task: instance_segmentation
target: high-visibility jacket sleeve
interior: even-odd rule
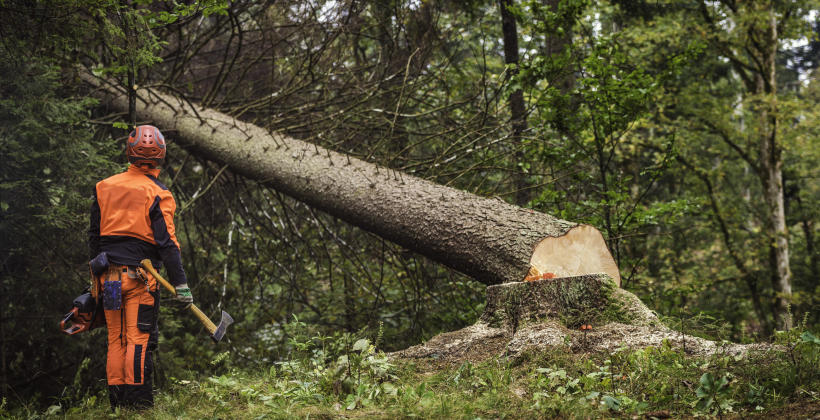
[[[97,199],[96,187],[93,194],[93,201],[91,205],[90,220],[88,233],[89,255],[89,260],[95,258],[100,252],[100,220],[101,216],[99,203]]]
[[[180,249],[175,233],[175,229],[173,219],[176,205],[170,192],[165,191],[161,194],[156,196],[149,212],[154,239],[161,258],[168,274],[170,283],[176,286],[187,283],[186,275],[182,265]]]

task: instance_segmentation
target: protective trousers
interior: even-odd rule
[[[148,273],[139,268],[131,266],[111,265],[106,273],[101,276],[103,303],[108,332],[107,370],[107,381],[112,409],[118,406],[137,408],[149,407],[153,405],[152,385],[153,355],[158,339],[158,324],[159,294],[156,280]],[[118,298],[122,304],[117,304]]]

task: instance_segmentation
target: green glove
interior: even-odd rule
[[[176,293],[175,299],[179,302],[185,304],[189,304],[193,303],[193,297],[190,289],[186,283],[175,287]]]

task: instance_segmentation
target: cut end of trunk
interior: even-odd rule
[[[594,227],[587,225],[579,225],[569,230],[564,236],[545,238],[536,246],[530,262],[531,268],[529,275],[537,271],[539,275],[547,274],[551,277],[568,277],[600,273],[607,273],[620,288],[621,281],[619,270],[600,232]]]

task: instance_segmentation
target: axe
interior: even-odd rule
[[[197,306],[192,303],[187,306],[209,331],[212,339],[215,343],[220,341],[224,337],[227,327],[235,321],[228,313],[223,310],[221,316],[221,320],[218,326],[213,323]],[[155,270],[151,263],[150,259],[145,259],[140,262],[140,265],[159,281],[161,284],[176,297],[176,289]]]

